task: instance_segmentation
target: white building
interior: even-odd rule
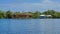
[[[51,18],[53,16],[51,15],[40,15],[39,19],[40,18]]]
[[[47,16],[45,15],[39,15],[42,16]]]
[[[53,15],[39,15],[41,16],[45,16],[49,17]]]

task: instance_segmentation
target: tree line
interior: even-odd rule
[[[32,14],[32,18],[37,18],[41,17],[39,16],[43,14],[44,15],[52,15],[52,18],[60,18],[60,12],[54,11],[56,10],[50,10],[44,11],[42,14],[40,11],[30,12],[15,12],[8,10],[9,11],[4,11],[0,10],[0,18],[11,18],[11,15],[16,14],[24,14],[29,13],[27,14]]]

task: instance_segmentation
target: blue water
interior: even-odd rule
[[[0,19],[0,34],[60,34],[60,19]]]

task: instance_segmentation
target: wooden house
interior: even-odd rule
[[[12,18],[31,18],[32,16],[32,14],[14,14],[13,13]]]

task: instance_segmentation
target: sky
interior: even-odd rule
[[[51,10],[60,11],[60,0],[0,0],[0,10],[4,10],[5,11],[9,10],[16,11],[31,11],[31,12],[35,11],[39,10],[37,11],[43,12],[47,10]]]

